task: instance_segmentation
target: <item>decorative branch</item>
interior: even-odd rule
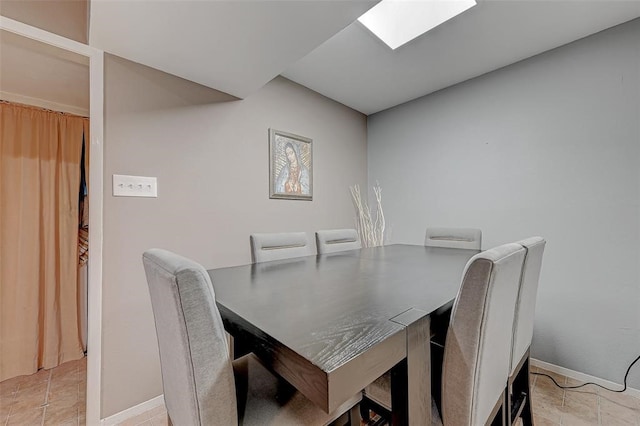
[[[368,204],[362,198],[359,185],[353,185],[350,189],[357,215],[355,219],[356,225],[356,229],[359,235],[363,247],[371,247],[384,245],[385,220],[382,206],[380,185],[377,182],[373,189],[376,200],[376,215],[375,220],[372,219],[371,210]]]
[[[384,245],[385,218],[382,207],[381,193],[381,189],[378,183],[376,181],[376,185],[372,188],[376,199],[376,219],[374,224],[375,240],[375,245],[378,246]]]

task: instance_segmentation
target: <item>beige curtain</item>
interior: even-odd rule
[[[0,103],[0,381],[15,376],[34,373],[40,368],[51,368],[69,360],[83,357],[78,326],[78,214],[81,154],[83,129],[88,120],[84,118],[12,104]]]

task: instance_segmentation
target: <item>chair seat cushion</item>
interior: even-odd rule
[[[391,375],[389,371],[365,388],[364,393],[365,398],[369,399],[386,409],[392,412],[391,397]],[[438,410],[434,400],[432,399],[431,403],[432,407],[432,426],[442,426],[442,421]]]
[[[240,425],[325,425],[330,423],[354,406],[360,402],[362,395],[359,393],[347,401],[332,413],[328,414],[309,400],[303,395],[282,379],[277,377],[264,367],[255,355],[250,354],[233,361],[233,366],[236,382],[236,389],[238,404],[238,417]]]
[[[366,397],[389,411],[392,409],[391,402],[391,379],[390,381],[391,374],[387,372],[365,388],[364,393]]]

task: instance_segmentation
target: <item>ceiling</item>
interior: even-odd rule
[[[516,62],[627,21],[640,17],[640,0],[478,0],[478,5],[398,49],[391,50],[355,20],[379,0],[171,0],[92,0],[90,8],[90,45],[119,56],[241,98],[247,97],[275,77],[281,75],[365,114],[372,114]],[[84,58],[53,51],[3,31],[0,35],[0,90],[34,98],[51,99],[77,113],[88,105],[88,67]]]
[[[519,0],[478,0],[478,4],[464,13],[394,51],[390,49],[357,21],[300,60],[285,69],[283,75],[288,78],[365,114],[372,114],[552,49],[640,16],[640,1]]]
[[[285,68],[299,60],[355,20],[377,2],[369,0],[330,1],[326,0],[269,1],[259,0],[223,0],[195,1],[183,0],[115,1],[93,0],[91,4],[90,23],[90,45],[130,60],[152,67],[241,98],[246,97],[280,74]]]
[[[365,114],[374,113],[522,60],[640,16],[640,0],[479,0],[476,6],[394,51],[387,47],[355,19],[377,2],[360,0],[338,1],[322,0],[274,1],[115,1],[93,0],[91,5],[90,44],[101,49],[241,98],[248,96],[279,74]]]
[[[0,29],[0,98],[7,100],[86,116],[89,116],[89,61],[87,57],[20,36]]]

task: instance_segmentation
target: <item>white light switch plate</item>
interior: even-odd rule
[[[113,174],[113,196],[138,197],[157,197],[157,177],[127,176],[129,175],[117,175]]]

